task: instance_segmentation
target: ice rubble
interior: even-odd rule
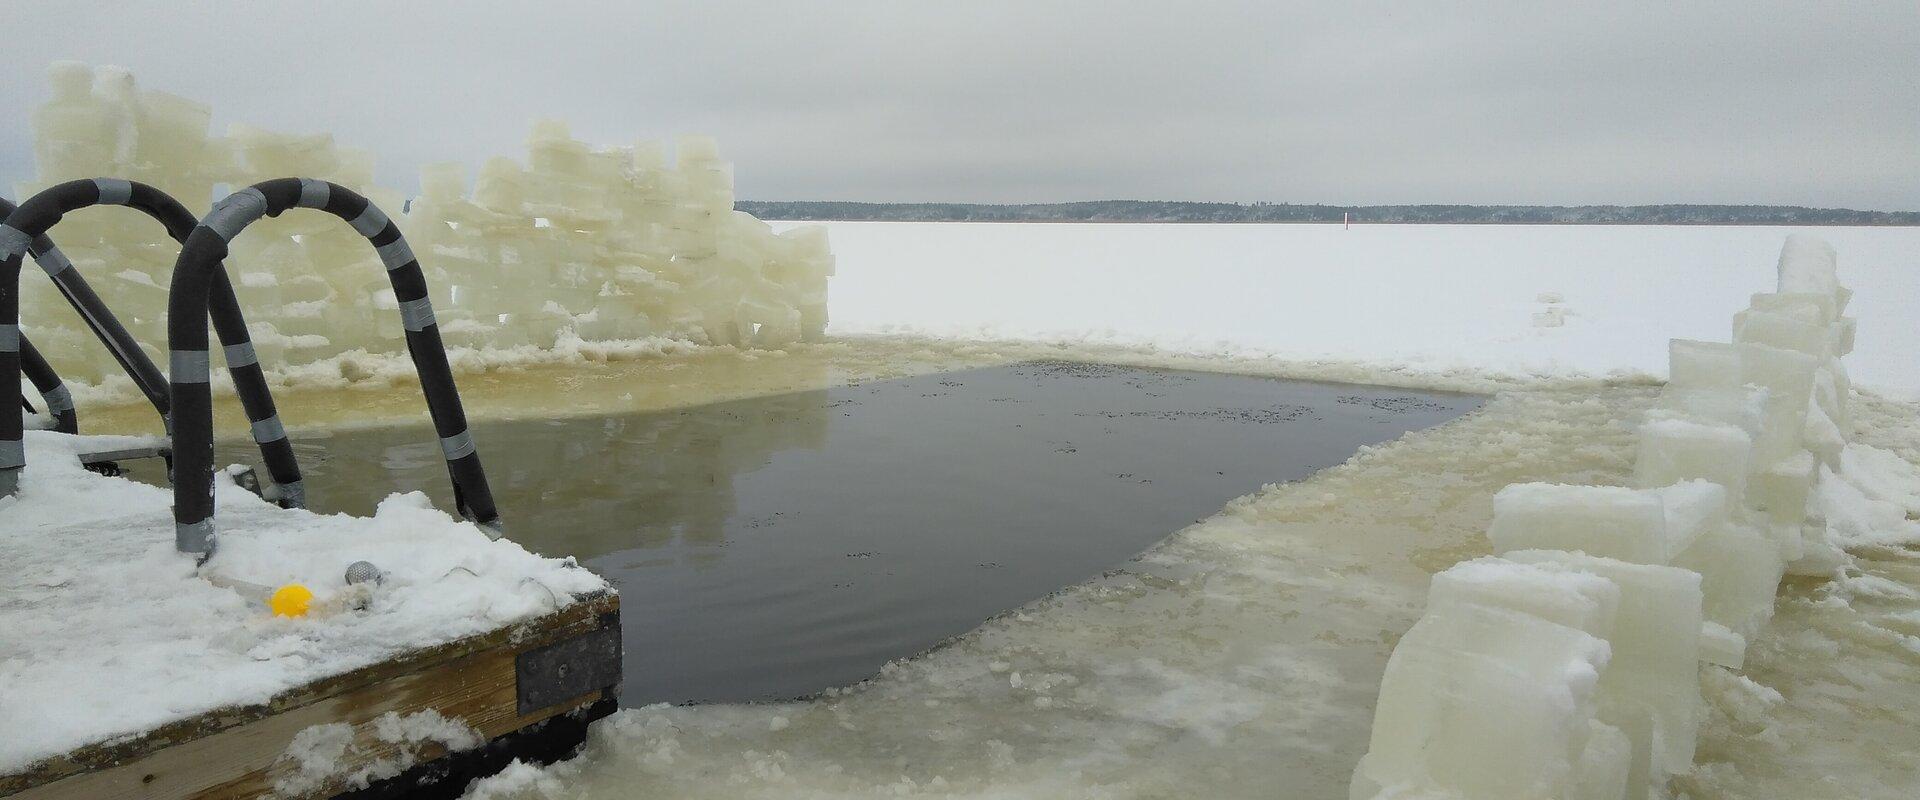
[[[306,682],[382,661],[397,653],[485,632],[551,611],[579,594],[608,588],[602,579],[568,560],[544,558],[433,509],[422,494],[392,495],[368,519],[281,509],[228,482],[218,481],[222,552],[200,570],[173,549],[168,491],[83,470],[74,454],[152,443],[135,437],[80,437],[29,430],[24,441],[33,464],[17,497],[0,499],[0,541],[8,554],[0,563],[0,715],[10,730],[0,738],[0,774],[15,772],[42,758],[223,707],[258,703]],[[318,594],[318,611],[300,620],[271,617],[262,601],[269,586],[301,582]],[[372,562],[387,574],[378,588],[346,585],[345,568],[358,559]],[[68,692],[73,685],[113,688],[98,692]]]
[[[717,344],[775,346],[823,337],[828,279],[835,270],[823,227],[810,226],[779,232],[733,207],[732,169],[709,137],[681,136],[670,161],[661,141],[601,150],[571,138],[564,123],[544,120],[533,127],[525,165],[501,156],[483,164],[469,192],[461,164],[435,164],[422,169],[422,195],[408,204],[399,193],[373,185],[373,154],[337,146],[328,134],[292,135],[233,124],[224,137],[209,136],[210,107],[177,96],[138,87],[126,70],[61,61],[48,69],[55,96],[34,112],[36,180],[17,186],[18,200],[60,181],[107,176],[153,183],[198,214],[206,212],[216,190],[289,175],[326,179],[360,191],[397,219],[428,275],[436,315],[448,344],[552,347],[564,330],[587,342],[670,336]],[[360,348],[374,353],[403,351],[395,303],[376,255],[353,230],[319,214],[293,213],[254,224],[234,242],[228,265],[265,365],[307,364]],[[69,216],[52,234],[130,331],[163,362],[165,293],[178,247],[137,215],[90,210]],[[22,317],[35,342],[74,378],[95,382],[118,371],[48,280],[24,277]]]
[[[1883,543],[1916,526],[1905,518],[1916,507],[1912,468],[1892,454],[1850,443],[1849,383],[1840,359],[1851,350],[1855,321],[1842,315],[1852,293],[1838,282],[1833,249],[1815,238],[1790,235],[1780,257],[1777,292],[1753,295],[1750,308],[1735,315],[1732,343],[1672,341],[1669,385],[1639,428],[1632,487],[1517,484],[1498,492],[1488,536],[1499,555],[1461,563],[1433,577],[1426,613],[1393,651],[1382,683],[1369,751],[1355,767],[1351,798],[1448,797],[1499,799],[1665,797],[1668,779],[1690,772],[1702,718],[1701,663],[1738,670],[1747,644],[1772,618],[1776,588],[1786,573],[1844,578],[1845,555],[1833,541]]]

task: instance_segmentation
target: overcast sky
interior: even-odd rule
[[[0,93],[17,112],[0,126],[0,177],[9,185],[32,171],[27,110],[49,96],[43,65],[60,58],[129,67],[143,85],[211,103],[217,132],[233,121],[296,132],[332,131],[341,143],[378,152],[381,182],[410,192],[420,163],[519,155],[531,120],[552,116],[572,121],[575,136],[608,145],[695,131],[718,136],[744,199],[1019,202],[1118,198],[1341,203],[1769,203],[1920,210],[1920,3],[1584,3],[1157,2],[729,3],[535,2],[526,11],[486,2],[12,2],[0,21],[8,31]]]

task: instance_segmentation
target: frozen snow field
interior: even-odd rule
[[[1920,228],[1808,228],[1688,226],[1300,225],[944,223],[834,222],[827,225],[839,268],[832,287],[830,334],[909,332],[940,336],[1085,340],[1145,344],[1178,351],[1271,354],[1290,359],[1330,359],[1433,372],[1465,368],[1517,375],[1605,374],[1623,368],[1664,378],[1668,338],[1726,340],[1730,312],[1746,307],[1750,294],[1772,290],[1772,269],[1786,234],[1808,231],[1835,245],[1843,279],[1858,292],[1847,312],[1861,320],[1858,347],[1847,363],[1857,384],[1920,395],[1920,343],[1909,324],[1920,301]]]

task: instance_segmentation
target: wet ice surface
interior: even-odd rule
[[[1401,438],[1299,482],[1265,488],[1173,536],[1121,568],[1003,615],[925,656],[891,665],[871,682],[804,703],[632,708],[598,725],[583,755],[546,771],[519,770],[485,786],[480,796],[598,798],[626,797],[785,798],[882,796],[1340,798],[1365,744],[1381,671],[1394,642],[1420,613],[1429,573],[1484,550],[1493,489],[1523,478],[1599,483],[1631,468],[1631,419],[1653,396],[1647,388],[1580,389],[1502,393],[1476,413]]]
[[[1624,481],[1633,466],[1635,420],[1655,397],[1650,387],[1547,387],[1503,391],[1476,414],[1407,436],[1300,482],[1265,488],[1169,538],[1125,568],[1022,607],[923,657],[889,666],[879,679],[805,703],[633,708],[597,725],[582,755],[542,771],[521,766],[474,789],[477,798],[797,798],[913,796],[987,798],[1343,798],[1351,768],[1365,749],[1375,692],[1392,645],[1420,614],[1430,574],[1484,552],[1493,492],[1511,482],[1533,480],[1599,484]],[[1744,679],[1709,670],[1709,709],[1696,768],[1674,787],[1693,798],[1906,798],[1920,777],[1911,755],[1920,743],[1920,646],[1920,575],[1910,550],[1863,554],[1856,584],[1788,585],[1774,623],[1752,648]],[[1914,405],[1862,398],[1859,440],[1917,459],[1920,448]]]
[[[478,423],[475,431],[512,538],[539,553],[573,555],[621,587],[628,670],[621,698],[627,704],[793,698],[869,678],[890,660],[914,655],[999,613],[1117,566],[1171,533],[1266,483],[1295,480],[1347,459],[1357,449],[1453,418],[1481,404],[1479,396],[1059,362],[992,367],[634,415]],[[364,513],[390,491],[425,489],[447,508],[444,467],[429,431],[402,427],[294,437],[316,510]]]

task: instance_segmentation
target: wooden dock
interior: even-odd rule
[[[140,734],[95,744],[36,763],[22,773],[0,776],[0,796],[22,800],[114,800],[119,798],[382,797],[457,796],[471,778],[493,773],[514,758],[545,762],[565,755],[583,738],[587,723],[613,711],[622,668],[618,594],[602,592],[580,597],[556,612],[486,633],[403,654],[393,659],[294,688],[263,704],[215,710]],[[436,741],[412,741],[393,735],[395,719],[430,711],[470,728],[486,745],[454,753]],[[288,749],[303,730],[343,723],[351,729],[351,742],[318,774]],[[112,691],[112,687],[76,687],[88,691]]]

